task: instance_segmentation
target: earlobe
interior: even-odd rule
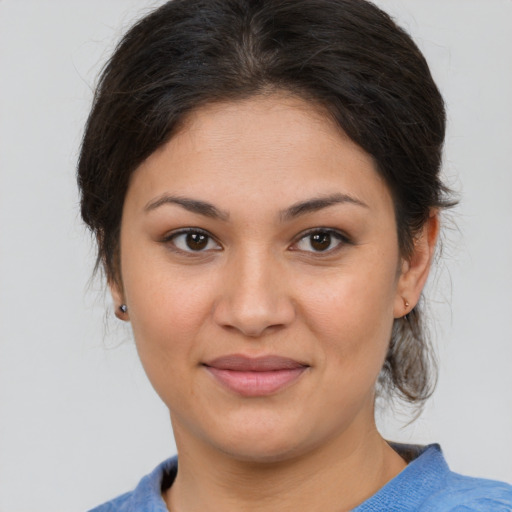
[[[115,308],[115,316],[121,320],[127,321],[128,319],[128,309],[126,304],[122,304]]]
[[[412,253],[408,259],[403,261],[401,273],[398,282],[394,308],[394,318],[400,318],[406,315],[415,307],[419,300],[422,290],[426,283],[432,263],[439,232],[439,215],[436,209],[431,214],[414,240],[414,245]]]
[[[121,286],[116,282],[109,280],[109,286],[111,294],[113,299],[114,305],[114,310],[115,316],[121,320],[125,321],[129,321],[128,308],[125,302],[124,293]]]

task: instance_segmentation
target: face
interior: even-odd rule
[[[125,201],[121,229],[121,285],[112,287],[115,300],[126,303],[140,358],[150,381],[170,411],[178,448],[183,441],[246,460],[280,460],[300,454],[373,427],[374,386],[385,358],[394,318],[405,314],[403,296],[409,267],[400,260],[392,198],[371,157],[344,135],[319,109],[297,98],[272,96],[207,106],[190,115],[180,132],[153,154],[134,172]],[[407,299],[413,306],[417,296],[410,290]]]

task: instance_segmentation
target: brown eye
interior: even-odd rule
[[[190,253],[193,252],[201,252],[213,250],[219,250],[221,249],[219,245],[211,236],[204,232],[196,230],[188,230],[174,234],[166,240],[172,243],[175,247],[181,251]]]
[[[330,248],[331,242],[331,235],[328,233],[317,233],[310,236],[310,243],[312,248],[317,251],[324,251]]]
[[[188,248],[194,251],[198,251],[204,249],[208,244],[208,237],[202,233],[188,233],[185,238],[185,242]]]
[[[318,253],[331,251],[337,249],[345,243],[349,243],[347,238],[342,234],[336,231],[327,229],[325,230],[317,230],[309,233],[304,236],[295,244],[295,248],[301,251]]]

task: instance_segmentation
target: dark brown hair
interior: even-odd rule
[[[98,265],[102,264],[109,280],[118,280],[119,234],[123,204],[131,174],[152,153],[172,136],[188,113],[207,103],[245,98],[274,91],[286,91],[322,106],[348,136],[372,156],[394,199],[399,245],[402,256],[410,255],[416,235],[434,209],[452,205],[439,176],[445,128],[444,103],[422,54],[408,35],[385,13],[371,3],[363,0],[175,0],[165,4],[139,21],[127,32],[102,72],[84,135],[78,168],[82,218],[95,234],[98,245]],[[388,353],[379,382],[382,388],[394,391],[407,401],[420,403],[431,394],[434,374],[431,363],[431,351],[417,306],[405,319],[396,320]]]

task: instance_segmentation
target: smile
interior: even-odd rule
[[[238,355],[230,355],[215,359],[204,364],[207,371],[222,385],[237,394],[247,397],[254,397],[271,395],[287,387],[298,380],[303,373],[309,366],[288,358],[277,356],[270,356],[254,358]]]

